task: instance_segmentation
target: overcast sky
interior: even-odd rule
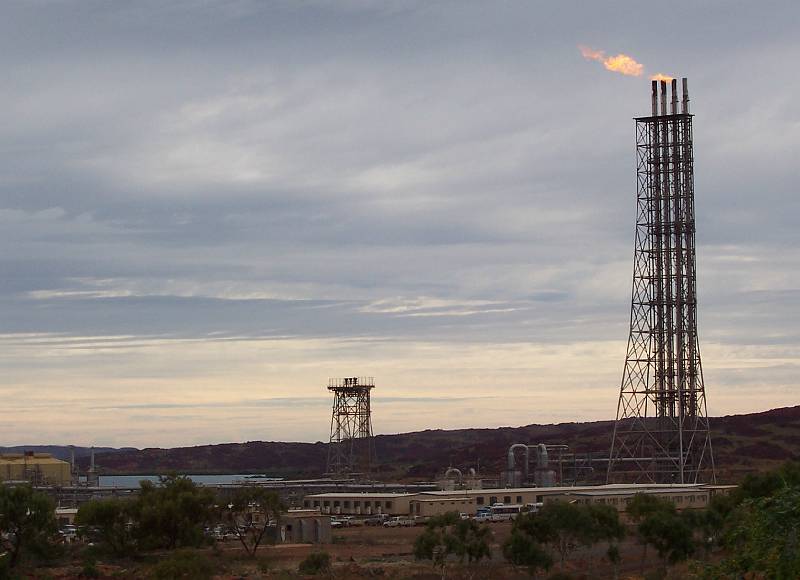
[[[798,164],[800,141],[798,2],[579,2],[209,1],[99,2],[5,1],[0,8],[0,315],[0,445],[40,443],[163,446],[250,440],[327,440],[330,420],[329,376],[374,375],[373,423],[376,433],[614,418],[627,339],[635,209],[634,116],[649,112],[649,73],[688,76],[695,122],[696,192],[701,346],[710,415],[740,413],[798,404],[800,286]],[[582,57],[578,45],[634,57],[647,71],[639,78],[616,74]]]

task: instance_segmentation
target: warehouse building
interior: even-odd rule
[[[452,511],[474,515],[478,509],[500,503],[508,505],[543,504],[554,501],[565,501],[587,503],[608,503],[623,513],[630,500],[638,493],[657,494],[673,501],[678,509],[706,507],[715,494],[726,494],[736,486],[697,484],[683,485],[661,484],[611,484],[595,486],[508,488],[383,494],[367,493],[329,493],[306,495],[303,506],[307,509],[318,509],[325,514],[367,515],[378,514],[414,516],[429,516]]]
[[[321,513],[329,514],[372,515],[372,514],[405,515],[410,514],[410,501],[420,494],[406,493],[357,493],[338,492],[334,493],[313,494],[305,496],[303,507],[307,509],[319,509]]]
[[[42,453],[24,452],[26,453],[0,454],[0,482],[28,482],[34,485],[49,486],[68,486],[71,482],[71,469],[69,463],[55,458],[50,453]]]

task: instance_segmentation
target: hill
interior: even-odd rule
[[[33,452],[38,453],[49,453],[54,457],[68,462],[73,451],[77,461],[83,458],[89,458],[91,454],[91,448],[77,446],[73,447],[61,445],[22,445],[20,446],[0,447],[0,454],[13,453]],[[119,449],[108,447],[96,447],[95,452],[96,456],[101,453],[105,454],[109,454],[121,451],[138,451],[131,447]]]
[[[487,476],[494,476],[503,468],[508,447],[513,443],[568,444],[571,450],[582,453],[608,453],[613,424],[610,420],[597,422],[532,425],[515,428],[442,430],[430,430],[401,434],[376,436],[375,442],[378,459],[377,476],[381,478],[430,479],[439,475],[450,465],[463,468],[474,467]],[[246,442],[167,449],[153,448],[139,450],[125,449],[96,454],[97,462],[104,473],[161,473],[172,470],[187,473],[262,473],[273,476],[296,477],[318,477],[325,470],[327,444],[252,441]],[[747,473],[769,468],[789,459],[800,460],[800,405],[758,413],[711,418],[712,438],[719,478],[724,481],[736,481]]]

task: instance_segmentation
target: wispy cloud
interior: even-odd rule
[[[780,0],[766,12],[758,4],[685,20],[686,0],[667,13],[643,4],[634,11],[600,4],[452,4],[423,2],[290,2],[70,4],[7,3],[0,8],[0,64],[5,76],[0,144],[0,392],[6,405],[0,440],[167,445],[261,438],[326,439],[329,422],[326,377],[365,374],[377,376],[375,420],[378,433],[448,426],[518,424],[563,419],[609,418],[613,413],[627,334],[635,196],[631,117],[649,110],[648,73],[660,70],[690,78],[695,113],[698,268],[701,342],[711,414],[797,402],[788,385],[797,350],[798,230],[796,226],[797,77],[785,74],[798,59],[796,1]],[[613,74],[595,76],[574,46],[580,41],[593,47],[591,65],[636,73],[624,84]],[[741,70],[758,70],[758,99],[741,98]],[[670,34],[656,35],[644,24],[656,16]]]

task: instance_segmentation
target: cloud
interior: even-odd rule
[[[99,442],[140,445],[266,438],[324,439],[328,412],[322,401],[328,375],[374,374],[388,397],[379,432],[443,426],[442,405],[452,405],[445,421],[452,426],[525,423],[555,419],[609,418],[613,414],[628,325],[635,189],[631,116],[649,111],[649,88],[645,82],[617,83],[611,74],[593,78],[574,53],[577,42],[616,47],[657,69],[689,76],[695,125],[701,343],[712,412],[746,411],[759,401],[725,385],[729,378],[760,393],[763,407],[792,403],[784,371],[761,377],[757,363],[794,365],[797,276],[796,111],[792,101],[799,81],[784,72],[797,58],[795,3],[779,3],[766,15],[758,6],[685,20],[680,7],[657,16],[670,35],[651,35],[653,8],[638,4],[611,10],[607,6],[421,3],[245,2],[113,5],[10,4],[0,8],[0,65],[6,73],[0,141],[0,345],[4,372],[0,392],[15,405],[1,435],[6,441]],[[294,398],[309,400],[308,409],[262,403]],[[136,423],[145,410],[125,405],[155,405],[147,426]],[[497,400],[475,400],[482,388],[497,391]],[[742,86],[740,70],[752,71],[752,86]],[[752,366],[728,357],[746,351]]]

